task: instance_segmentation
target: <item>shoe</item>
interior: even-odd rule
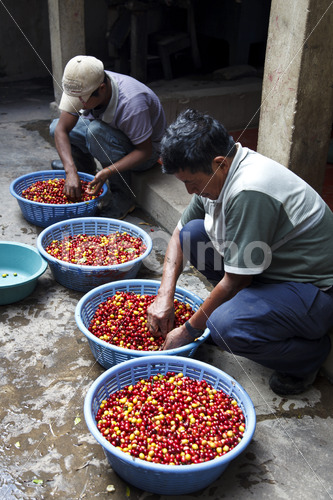
[[[102,205],[97,211],[97,215],[101,217],[116,219],[122,220],[130,213],[134,210],[136,206],[133,200],[126,197],[126,195],[121,196],[115,196],[111,194],[111,198],[109,202],[104,206]]]
[[[269,385],[273,392],[281,396],[286,395],[297,395],[302,393],[309,389],[315,380],[317,375],[318,371],[316,371],[306,376],[308,377],[301,378],[284,374],[279,372],[274,372],[271,376],[269,380]]]
[[[71,145],[72,156],[78,172],[89,173],[87,174],[96,175],[96,164],[94,159],[91,154],[87,153],[83,153],[78,147]],[[64,170],[63,164],[61,160],[55,160],[51,162],[51,168],[54,170]]]
[[[51,168],[54,170],[64,170],[64,167],[62,162],[60,161],[62,160],[55,160],[51,162]]]

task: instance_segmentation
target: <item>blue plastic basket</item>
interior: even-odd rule
[[[41,255],[48,263],[54,277],[59,283],[68,288],[82,292],[86,292],[103,284],[117,280],[135,277],[144,259],[148,256],[152,249],[152,241],[149,235],[139,227],[130,223],[123,221],[98,217],[91,218],[87,217],[74,219],[57,223],[45,228],[37,238],[37,248]],[[92,266],[75,264],[62,261],[55,258],[47,253],[45,249],[53,240],[61,240],[67,236],[73,236],[78,234],[97,235],[105,235],[117,232],[126,232],[132,236],[141,238],[146,247],[145,252],[140,256],[126,263],[116,265],[104,266]]]
[[[96,288],[85,295],[81,298],[76,307],[75,314],[75,319],[78,327],[83,334],[87,337],[90,348],[95,358],[103,367],[107,369],[124,361],[136,358],[151,356],[156,356],[156,351],[143,351],[128,349],[113,345],[101,340],[90,332],[88,328],[95,313],[99,305],[117,292],[131,292],[137,294],[156,295],[160,286],[160,282],[152,280],[137,280],[126,280],[107,284]],[[163,354],[168,355],[193,356],[200,345],[207,339],[210,334],[209,329],[206,329],[202,335],[194,342],[178,348],[163,351]],[[175,298],[190,305],[195,312],[202,303],[202,299],[190,292],[177,286],[174,297]]]
[[[13,181],[10,186],[10,192],[17,200],[23,215],[27,221],[40,227],[47,227],[57,222],[69,219],[86,216],[92,216],[96,211],[101,198],[108,192],[105,183],[100,196],[90,201],[67,204],[49,204],[31,201],[26,199],[21,196],[23,191],[29,187],[34,183],[38,181],[45,181],[56,178],[61,179],[65,178],[65,172],[61,170],[48,170],[30,173],[22,176]],[[78,172],[80,180],[89,182],[95,177],[85,173]]]
[[[92,384],[85,398],[84,407],[85,420],[89,430],[98,443],[102,446],[105,454],[113,470],[117,472],[125,481],[145,491],[157,494],[170,495],[179,495],[194,492],[206,487],[218,478],[232,461],[244,451],[252,439],[256,425],[256,416],[253,404],[248,394],[237,381],[221,370],[200,361],[181,357],[156,356],[131,360],[120,364],[106,371]],[[235,399],[243,412],[245,417],[245,429],[243,437],[239,444],[225,455],[215,459],[201,464],[181,465],[165,465],[148,462],[132,456],[111,445],[101,434],[97,428],[95,417],[102,401],[108,398],[110,394],[115,392],[142,379],[148,379],[151,375],[164,374],[169,371],[179,373],[196,380],[205,380],[217,390],[221,390]]]

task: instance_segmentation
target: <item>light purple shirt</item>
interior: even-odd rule
[[[150,88],[130,76],[112,72],[107,70],[106,73],[110,79],[112,88],[112,96],[107,108],[98,115],[98,110],[88,110],[83,113],[86,119],[96,119],[97,117],[112,127],[121,131],[129,138],[133,145],[138,145],[151,137],[153,147],[154,151],[160,152],[160,143],[166,127],[166,118],[161,104],[158,97]]]

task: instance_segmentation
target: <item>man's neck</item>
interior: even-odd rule
[[[112,95],[112,89],[111,82],[109,77],[107,77],[106,88],[106,92],[105,101],[103,103],[104,106],[107,106],[109,103],[111,99]]]

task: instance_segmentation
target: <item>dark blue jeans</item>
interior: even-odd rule
[[[290,375],[302,377],[319,369],[330,352],[331,344],[327,332],[333,325],[333,291],[325,292],[310,283],[285,282],[270,284],[262,283],[254,279],[250,286],[242,290],[234,297],[220,306],[212,313],[207,322],[213,341],[226,351],[252,360],[264,366]],[[204,256],[198,249],[198,242],[209,244],[209,239],[204,227],[203,220],[194,220],[184,226],[180,234],[180,241],[185,255],[191,263],[195,267],[213,283],[223,278],[223,258],[211,247],[206,250]]]
[[[103,167],[115,163],[128,154],[135,148],[126,135],[119,130],[112,127],[100,120],[90,120],[80,117],[74,128],[70,131],[69,136],[71,144],[79,148],[85,154],[90,154],[100,162]],[[135,171],[143,171],[152,167],[157,161],[159,156],[157,152],[153,152],[152,157],[145,163],[134,168]],[[51,122],[50,129],[50,133],[53,138],[56,126],[58,122],[58,118]]]

